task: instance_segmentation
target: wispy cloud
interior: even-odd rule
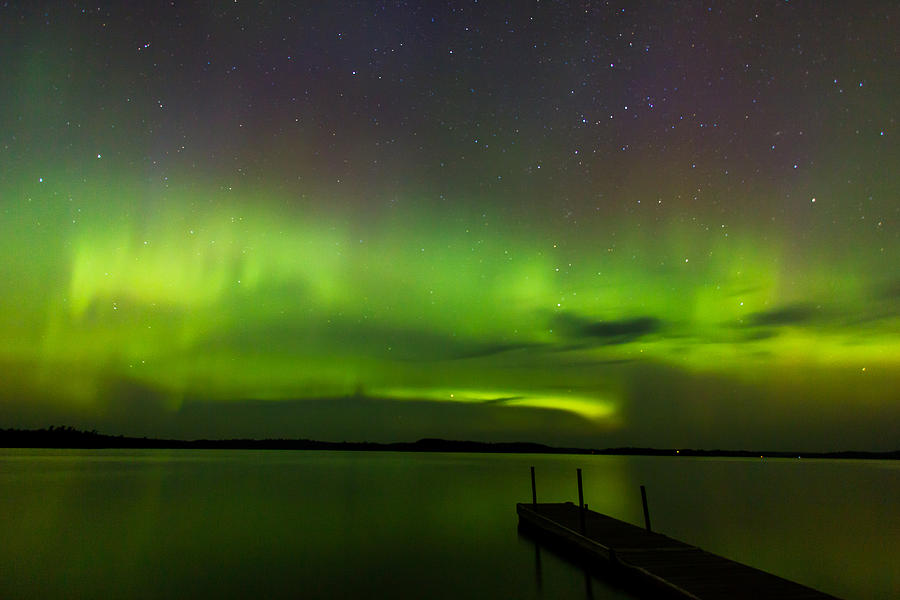
[[[576,338],[588,343],[594,343],[604,345],[624,344],[658,332],[662,329],[662,321],[654,316],[642,316],[630,318],[607,320],[594,320],[571,313],[564,313],[554,317],[558,328],[570,337]]]

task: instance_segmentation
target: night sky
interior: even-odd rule
[[[894,449],[900,446],[900,149],[900,4],[885,2],[522,2],[4,2],[0,13],[0,428],[66,424],[113,433],[185,437],[278,436],[403,442],[425,436],[563,444],[819,450]]]

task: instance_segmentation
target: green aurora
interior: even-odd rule
[[[42,14],[21,8],[1,25],[3,55],[0,166],[0,426],[39,427],[58,422],[116,433],[164,436],[278,436],[387,441],[432,436],[577,444],[895,450],[900,426],[900,148],[895,141],[897,78],[893,28],[874,11],[851,22],[825,8],[816,19],[799,19],[792,5],[756,9],[773,39],[756,45],[757,27],[736,13],[689,10],[668,28],[668,7],[563,22],[538,3],[511,18],[498,7],[428,15],[388,10],[392,25],[370,23],[356,4],[294,18],[236,6],[210,12],[173,7],[140,18],[111,9],[77,12],[61,6]],[[567,43],[576,30],[595,43],[589,57]],[[799,22],[807,54],[781,52],[793,39]],[[487,42],[469,41],[475,22]],[[523,60],[533,72],[515,79]]]
[[[347,398],[360,395],[386,399],[500,404],[571,412],[596,428],[598,438],[633,427],[628,406],[642,377],[662,377],[657,393],[694,411],[729,410],[731,385],[754,412],[804,403],[811,412],[892,411],[896,405],[900,343],[896,284],[888,277],[897,239],[860,229],[858,239],[843,239],[846,248],[810,245],[752,224],[724,226],[712,220],[685,222],[662,217],[651,226],[623,227],[630,214],[584,228],[580,235],[558,235],[530,225],[509,226],[487,213],[463,216],[397,208],[364,224],[346,209],[320,210],[321,200],[293,204],[276,191],[144,185],[116,178],[70,182],[50,174],[3,193],[22,200],[4,205],[2,271],[9,287],[3,297],[2,356],[7,402],[42,399],[99,419],[119,400],[110,390],[149,389],[168,411],[178,412],[187,398],[221,401]],[[665,390],[672,372],[696,380],[685,390]],[[808,207],[811,220],[827,201]],[[690,400],[676,397],[687,392],[702,398]],[[706,379],[720,381],[704,391]],[[663,211],[658,205],[634,210]]]

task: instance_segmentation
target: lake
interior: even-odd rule
[[[900,464],[894,461],[718,458],[208,450],[0,450],[0,598],[238,598],[242,597],[501,598],[631,598],[628,594],[518,534],[515,503],[531,501],[529,466],[536,466],[538,501],[577,501],[576,468],[583,468],[586,501],[592,509],[642,526],[639,485],[646,484],[653,530],[847,599],[896,598],[900,584]]]

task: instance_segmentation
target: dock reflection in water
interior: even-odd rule
[[[572,501],[578,497],[572,476],[578,466],[585,472],[584,497],[592,509],[637,525],[643,522],[638,484],[648,482],[654,527],[675,538],[849,600],[894,598],[899,584],[895,562],[898,548],[900,468],[892,461],[768,461],[650,457],[252,451],[116,451],[0,450],[0,598],[290,597],[507,598],[627,598],[628,594],[541,547],[539,558],[532,542],[516,534],[515,504],[530,500],[529,465],[538,466],[541,502]]]

